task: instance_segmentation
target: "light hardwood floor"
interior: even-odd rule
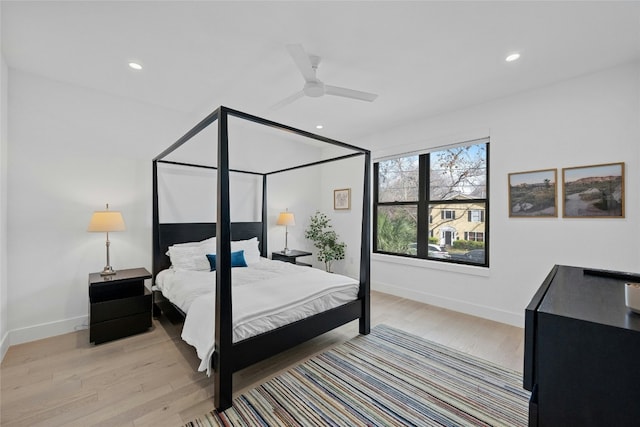
[[[95,346],[89,344],[87,330],[14,346],[9,349],[0,368],[0,424],[6,426],[178,426],[213,409],[211,381],[202,373],[196,372],[199,361],[193,349],[179,338],[182,325],[173,325],[163,317],[154,321],[153,331]],[[522,371],[523,359],[523,329],[458,313],[390,295],[372,292],[372,325],[383,323],[494,362],[511,369]],[[315,354],[358,335],[357,322],[353,322],[284,353],[234,374],[234,392],[239,393],[260,383]]]

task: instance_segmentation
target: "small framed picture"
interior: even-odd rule
[[[338,189],[334,190],[334,210],[350,210],[351,189],[349,188],[347,189]]]
[[[624,163],[614,163],[566,168],[562,168],[563,178],[563,217],[568,218],[625,218],[624,202]]]
[[[558,217],[557,202],[557,169],[548,169],[546,170],[541,170],[513,173],[508,174],[509,186],[509,217]]]

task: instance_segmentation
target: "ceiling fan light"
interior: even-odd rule
[[[305,95],[311,97],[319,97],[323,95],[324,95],[325,91],[323,83],[319,82],[307,82],[305,85],[303,90]]]

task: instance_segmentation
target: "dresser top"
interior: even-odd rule
[[[601,270],[592,270],[578,267],[558,266],[557,271],[544,296],[538,308],[537,312],[582,320],[625,329],[640,331],[640,314],[631,312],[625,305],[625,283],[632,280],[623,280],[620,276],[626,274],[619,272],[605,272]],[[630,279],[634,278],[631,274]],[[636,276],[639,280],[640,276]]]

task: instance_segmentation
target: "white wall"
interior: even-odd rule
[[[360,260],[363,190],[364,156],[358,156],[348,159],[324,164],[322,168],[322,210],[331,220],[331,224],[341,240],[346,243],[345,260],[334,261],[334,272],[342,274],[358,279],[359,273]],[[333,198],[335,189],[344,189],[351,188],[351,208],[347,210],[334,210]]]
[[[333,268],[335,273],[344,274],[355,278],[359,278],[362,207],[363,171],[364,162],[363,157],[353,158],[268,176],[268,184],[269,238],[269,252],[282,250],[284,246],[284,227],[275,225],[279,213],[287,209],[295,214],[296,225],[289,228],[288,248],[292,249],[305,250],[313,253],[311,257],[299,258],[301,262],[307,263],[324,270],[324,263],[317,260],[317,251],[312,242],[304,237],[305,231],[309,227],[311,217],[318,211],[326,214],[331,220],[331,224],[341,240],[347,244],[344,260],[334,261]],[[351,188],[351,210],[333,210],[333,189]]]
[[[10,69],[9,110],[8,224],[7,243],[8,250],[7,295],[8,314],[6,330],[10,331],[10,345],[86,327],[88,306],[87,273],[101,270],[105,263],[105,234],[86,232],[91,213],[109,202],[111,209],[122,211],[128,230],[111,234],[111,263],[115,269],[151,266],[151,159],[171,144],[195,123],[195,118],[186,118],[181,114],[107,95],[94,91],[53,81]]]
[[[309,167],[267,176],[268,220],[268,255],[275,251],[281,251],[285,246],[285,227],[276,225],[279,213],[288,210],[294,213],[296,225],[288,228],[288,248],[313,252],[313,243],[304,238],[305,230],[308,226],[312,215],[318,210],[322,209],[320,198],[321,190],[321,167]],[[298,259],[302,262],[309,263],[319,267],[320,263],[313,257],[306,257]]]
[[[386,155],[490,136],[490,268],[442,266],[438,263],[421,260],[394,263],[389,257],[374,255],[372,265],[372,288],[519,326],[523,325],[524,308],[554,264],[561,264],[640,272],[639,162],[640,120],[640,64],[631,64],[563,82],[550,86],[408,125],[370,138],[374,158]],[[626,219],[532,219],[508,217],[507,175],[511,172],[557,168],[561,182],[561,168],[610,162],[626,162]]]
[[[9,345],[7,322],[7,220],[7,147],[8,143],[7,120],[7,95],[8,71],[4,57],[0,54],[0,361],[4,357]]]
[[[217,170],[179,166],[167,164],[158,164],[158,191],[159,219],[161,223],[202,222],[217,222]],[[230,177],[230,205],[231,221],[236,222],[251,222],[260,220],[262,207],[262,177],[257,175],[236,173],[231,172]]]

